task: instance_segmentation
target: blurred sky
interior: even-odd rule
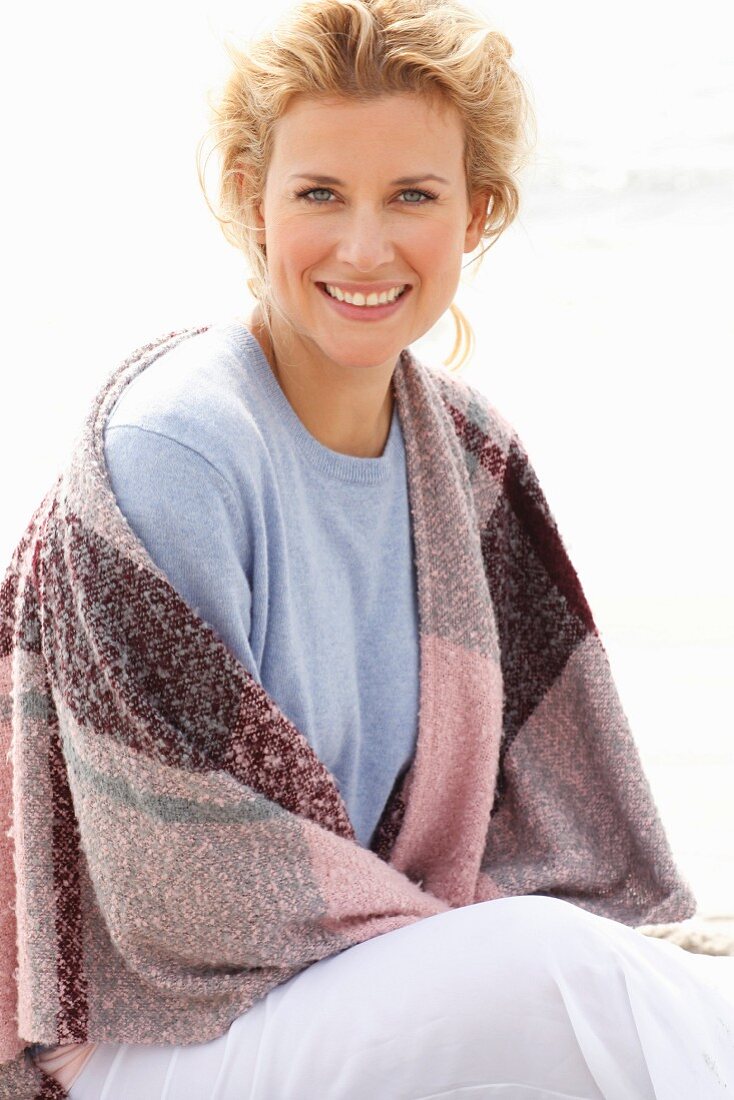
[[[471,5],[510,38],[537,115],[539,144],[523,178],[521,215],[485,257],[477,275],[465,272],[457,299],[476,332],[476,352],[462,376],[479,387],[518,430],[530,454],[589,599],[676,855],[706,911],[734,911],[734,756],[731,706],[734,596],[732,576],[730,384],[734,330],[731,293],[734,228],[734,5],[723,2],[592,5],[577,0],[502,0]],[[0,393],[0,457],[4,471],[0,551],[5,562],[36,504],[64,462],[88,403],[109,370],[133,348],[167,331],[247,310],[246,271],[204,204],[195,169],[195,146],[207,124],[206,94],[227,71],[222,35],[249,35],[266,23],[253,22],[242,3],[132,3],[112,9],[86,4],[53,5],[47,1],[6,14],[0,55],[6,198],[2,211],[6,353]],[[441,364],[453,345],[453,322],[448,314],[413,347],[418,357]],[[267,23],[289,5],[270,3]]]

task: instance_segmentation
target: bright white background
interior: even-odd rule
[[[537,112],[539,140],[533,164],[524,175],[522,215],[486,256],[476,279],[467,271],[457,299],[477,333],[476,353],[462,375],[485,392],[523,437],[591,604],[675,854],[698,896],[701,913],[734,912],[734,762],[731,696],[734,647],[731,521],[730,388],[734,331],[731,278],[734,235],[734,9],[724,0],[687,4],[621,1],[603,8],[576,0],[498,0],[473,5],[510,38]],[[3,470],[0,561],[6,562],[31,513],[64,462],[88,403],[109,370],[133,348],[169,330],[246,311],[245,268],[206,208],[195,173],[194,148],[207,123],[206,93],[226,71],[221,35],[256,31],[240,3],[130,3],[116,9],[45,1],[6,15],[0,61],[3,147],[4,369],[0,392],[0,461]],[[413,348],[426,361],[442,363],[454,341],[449,314]],[[268,20],[285,5],[270,3]]]

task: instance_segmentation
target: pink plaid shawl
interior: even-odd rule
[[[693,914],[696,901],[675,866],[590,610],[522,443],[480,391],[402,351],[392,382],[405,441],[420,620],[420,712],[415,760],[388,800],[370,850],[359,845],[334,780],[301,733],[157,568],[117,507],[103,459],[103,424],[120,391],[156,358],[209,325],[162,336],[138,350],[110,374],[94,399],[67,466],[36,509],[13,554],[0,590],[0,803],[4,824],[0,837],[0,1096],[20,1100],[69,1094],[31,1061],[29,1045],[92,1041],[183,1044],[213,1040],[269,990],[321,958],[435,913],[506,895],[546,893],[630,925],[680,920]]]

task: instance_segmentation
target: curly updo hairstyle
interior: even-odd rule
[[[287,12],[274,27],[242,45],[223,43],[233,65],[222,89],[208,98],[212,123],[197,148],[197,168],[203,193],[227,240],[244,253],[251,275],[246,284],[261,307],[264,323],[272,337],[267,256],[250,217],[263,195],[272,150],[274,125],[295,95],[365,101],[388,94],[415,93],[441,98],[454,106],[463,121],[467,201],[479,190],[490,194],[482,240],[490,243],[475,259],[480,259],[518,214],[519,196],[516,176],[532,146],[528,133],[534,130],[534,116],[524,84],[509,62],[513,49],[507,38],[455,0],[303,0]],[[456,326],[455,346],[444,365],[449,366],[464,343],[471,350],[475,335],[455,303],[450,306]],[[206,195],[204,177],[209,155],[217,150],[220,158],[218,210],[213,208]],[[212,146],[202,166],[203,149],[210,141]],[[470,352],[465,353],[456,367],[460,369]]]

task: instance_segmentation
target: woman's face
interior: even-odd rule
[[[463,129],[454,108],[402,93],[367,102],[295,98],[275,127],[273,152],[257,220],[266,248],[272,295],[278,308],[273,311],[274,332],[279,335],[278,309],[285,315],[289,334],[310,358],[357,368],[385,365],[392,369],[401,350],[426,333],[453,302],[464,254],[477,248],[487,212],[487,197],[478,197],[471,209],[467,204],[463,154]],[[325,284],[342,287],[410,287],[395,306],[370,316],[370,307],[346,309],[326,296]]]

